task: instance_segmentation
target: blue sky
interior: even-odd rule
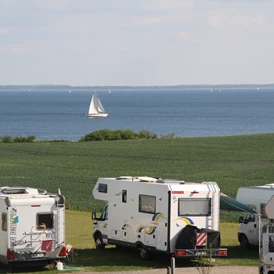
[[[0,0],[0,85],[64,84],[82,86],[134,85],[223,84],[261,84],[274,83],[274,15],[274,0],[111,0]]]

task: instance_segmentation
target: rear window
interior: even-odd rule
[[[53,229],[53,213],[51,212],[46,213],[42,212],[44,213],[38,213],[37,216],[37,229],[42,229],[40,230],[47,229]]]
[[[200,198],[194,199],[181,198],[178,202],[178,216],[207,216],[211,215],[211,199],[207,198]]]

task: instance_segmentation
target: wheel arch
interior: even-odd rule
[[[102,232],[100,230],[96,230],[95,232],[94,230],[93,237],[94,241],[95,239],[95,237],[101,236],[102,238]]]

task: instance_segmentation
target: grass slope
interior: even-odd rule
[[[122,175],[137,176],[143,175],[150,176],[158,176],[164,178],[182,179],[186,181],[216,181],[225,194],[235,197],[238,187],[243,186],[259,185],[273,182],[274,174],[274,134],[259,134],[255,135],[196,138],[183,138],[148,140],[109,141],[97,142],[65,142],[61,143],[53,142],[21,143],[0,143],[0,178],[2,186],[27,186],[43,188],[51,192],[56,192],[59,187],[65,196],[68,208],[76,210],[90,211],[95,206],[92,194],[93,186],[99,177],[117,177]],[[98,209],[103,206],[96,203]]]

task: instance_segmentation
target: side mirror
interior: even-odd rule
[[[97,220],[96,216],[96,212],[94,211],[92,211],[92,220]]]
[[[241,217],[239,217],[239,223],[244,223],[244,219],[241,215]]]

